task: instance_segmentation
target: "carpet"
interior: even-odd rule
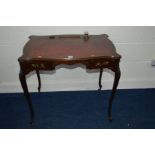
[[[112,113],[113,119],[112,123],[109,122],[107,116],[108,100],[111,92],[110,90],[94,91],[67,91],[53,92],[31,93],[31,95],[35,112],[35,125],[32,127],[35,129],[155,129],[155,89],[121,89],[117,91],[113,104],[113,108]],[[25,98],[22,93],[0,93],[0,129],[31,129],[31,127],[28,122],[29,122],[29,113],[27,104]]]

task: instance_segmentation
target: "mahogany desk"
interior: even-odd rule
[[[70,65],[77,64],[81,64],[85,65],[87,69],[100,69],[99,84],[99,91],[102,87],[101,81],[103,69],[107,68],[111,70],[115,73],[113,87],[111,95],[109,100],[108,115],[109,121],[112,121],[111,113],[112,109],[112,104],[117,87],[120,77],[120,71],[119,64],[121,56],[116,53],[115,47],[112,42],[108,39],[108,35],[105,34],[101,35],[91,35],[85,34],[83,35],[67,35],[45,36],[29,36],[30,40],[26,44],[23,50],[23,55],[18,59],[20,66],[20,70],[19,77],[25,96],[27,100],[30,112],[31,123],[33,124],[34,120],[34,112],[32,104],[26,81],[26,75],[35,70],[37,75],[39,84],[38,89],[40,93],[41,83],[39,71],[42,70],[54,70],[57,65],[64,64]]]

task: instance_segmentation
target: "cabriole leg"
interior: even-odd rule
[[[121,74],[119,66],[118,68],[115,72],[115,74],[113,86],[112,92],[110,97],[109,102],[108,113],[109,121],[112,122],[112,105],[113,101],[117,88]]]
[[[103,68],[100,69],[99,82],[99,89],[97,90],[101,90],[102,89],[102,85],[101,81],[102,83],[102,78]]]
[[[39,70],[36,70],[36,72],[38,80],[38,92],[40,92],[41,86],[41,80],[39,72]]]
[[[32,105],[32,103],[30,95],[28,91],[26,80],[26,75],[21,71],[23,70],[20,70],[19,77],[21,83],[22,89],[23,87],[24,94],[26,98],[30,112],[30,124],[33,125],[34,121],[34,111]]]

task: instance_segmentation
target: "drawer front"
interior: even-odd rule
[[[106,67],[110,65],[110,62],[108,61],[102,61],[94,63],[94,66],[98,68],[102,67]]]
[[[53,65],[48,63],[41,62],[39,63],[32,63],[30,64],[31,68],[37,70],[35,69],[40,70],[52,70],[53,69]]]
[[[115,65],[115,62],[107,60],[102,61],[104,60],[99,60],[97,61],[91,61],[87,67],[87,68],[94,69],[103,68],[107,68],[111,67]]]
[[[43,63],[35,64],[37,63],[32,63],[31,66],[32,68],[37,69],[46,69],[47,67],[48,66]]]

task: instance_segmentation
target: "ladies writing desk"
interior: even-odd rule
[[[82,35],[66,35],[44,36],[30,36],[28,41],[25,46],[23,50],[23,55],[18,59],[20,66],[20,70],[19,77],[29,108],[30,112],[31,124],[33,124],[34,120],[34,112],[30,95],[28,89],[26,81],[26,75],[35,70],[38,78],[38,90],[40,93],[41,83],[39,71],[43,70],[47,71],[54,70],[57,65],[63,64],[72,65],[77,64],[81,64],[85,65],[87,69],[100,69],[99,82],[99,90],[101,90],[102,86],[101,82],[103,69],[108,68],[114,72],[114,82],[112,92],[109,100],[108,115],[109,121],[112,121],[111,110],[112,112],[112,104],[117,88],[118,83],[120,78],[120,71],[119,64],[121,56],[116,53],[115,47],[112,42],[108,39],[108,35],[105,34],[101,35],[91,35],[86,34]]]

